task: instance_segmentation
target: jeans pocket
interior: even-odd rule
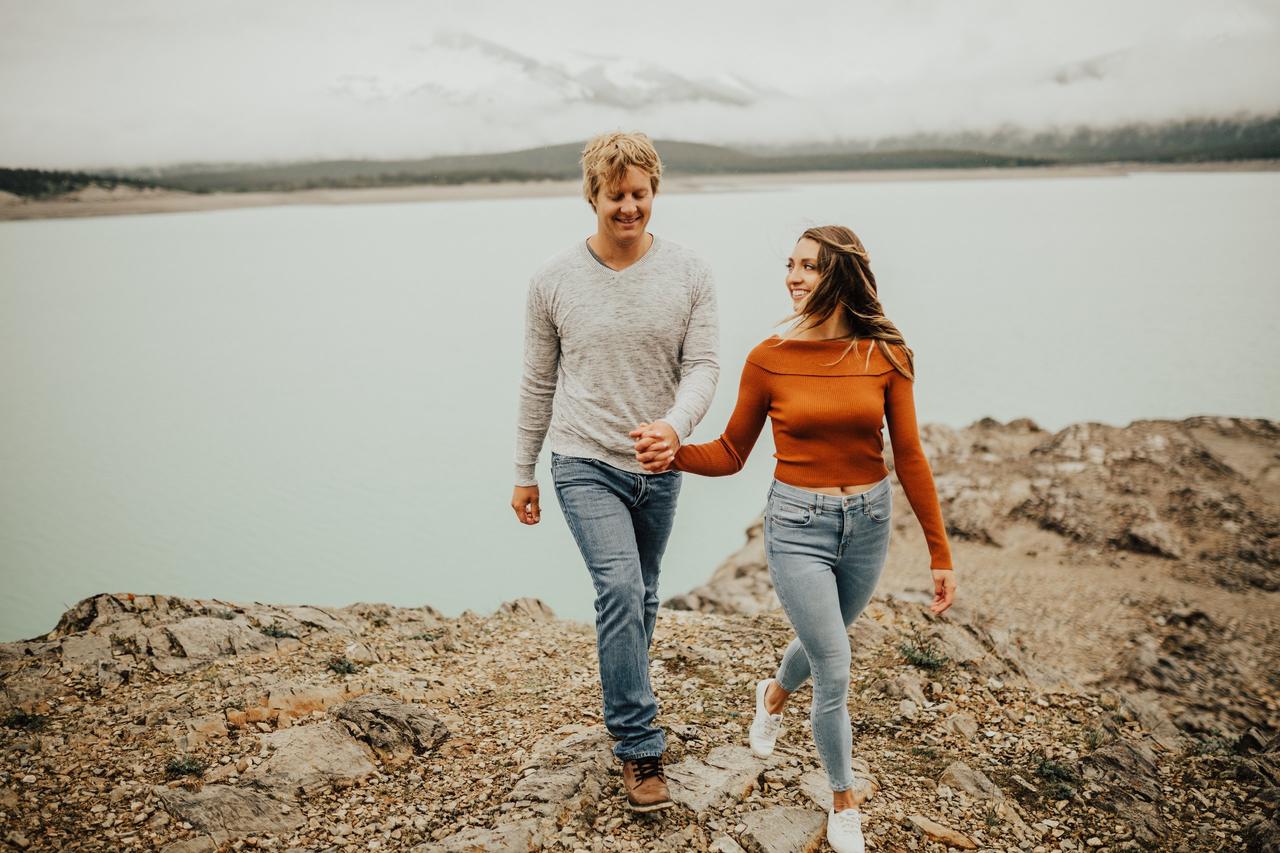
[[[884,523],[890,520],[892,512],[892,489],[886,489],[882,495],[869,502],[866,507],[866,514],[874,521],[878,523]]]
[[[813,511],[808,507],[776,499],[769,502],[768,510],[771,520],[780,527],[787,527],[796,528],[809,526],[813,520]]]

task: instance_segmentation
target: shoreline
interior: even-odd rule
[[[0,222],[104,216],[194,212],[292,205],[381,204],[577,196],[582,185],[576,180],[550,181],[475,183],[444,186],[430,185],[261,192],[221,192],[201,194],[170,190],[147,190],[113,193],[101,190],[81,199],[65,197],[39,201],[19,200],[0,205]],[[1119,163],[964,169],[925,169],[672,176],[665,179],[662,189],[669,193],[725,193],[754,191],[817,183],[860,183],[957,180],[1002,180],[1091,177],[1122,177],[1134,174],[1166,172],[1271,172],[1280,170],[1280,160],[1251,160],[1201,163]]]

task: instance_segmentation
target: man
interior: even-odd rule
[[[595,587],[597,646],[606,727],[617,741],[613,752],[622,762],[628,805],[638,812],[672,806],[662,768],[666,734],[653,723],[659,709],[649,680],[649,655],[656,620],[659,565],[670,534],[681,480],[679,472],[651,473],[637,461],[631,432],[641,427],[673,453],[707,412],[718,376],[715,294],[708,266],[689,251],[646,231],[662,170],[660,158],[645,134],[608,133],[591,140],[582,152],[583,193],[596,215],[596,233],[548,261],[532,278],[528,293],[524,366],[519,398],[513,511],[524,525],[540,522],[540,492],[533,472],[545,438],[550,443],[555,491]]]

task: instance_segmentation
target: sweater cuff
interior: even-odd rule
[[[535,475],[535,469],[536,465],[525,465],[516,463],[515,468],[515,486],[520,487],[537,486],[538,484]]]

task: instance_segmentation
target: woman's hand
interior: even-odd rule
[[[642,423],[628,434],[635,442],[635,455],[638,462],[650,473],[660,473],[668,469],[680,445],[680,440],[672,427],[664,421],[660,420],[650,423]]]
[[[957,587],[954,570],[931,570],[935,589],[933,602],[930,606],[930,610],[936,614],[940,614],[952,606],[955,596]]]
[[[537,524],[540,520],[539,493],[539,486],[518,486],[514,488],[511,504],[517,518],[522,524],[531,525]]]

